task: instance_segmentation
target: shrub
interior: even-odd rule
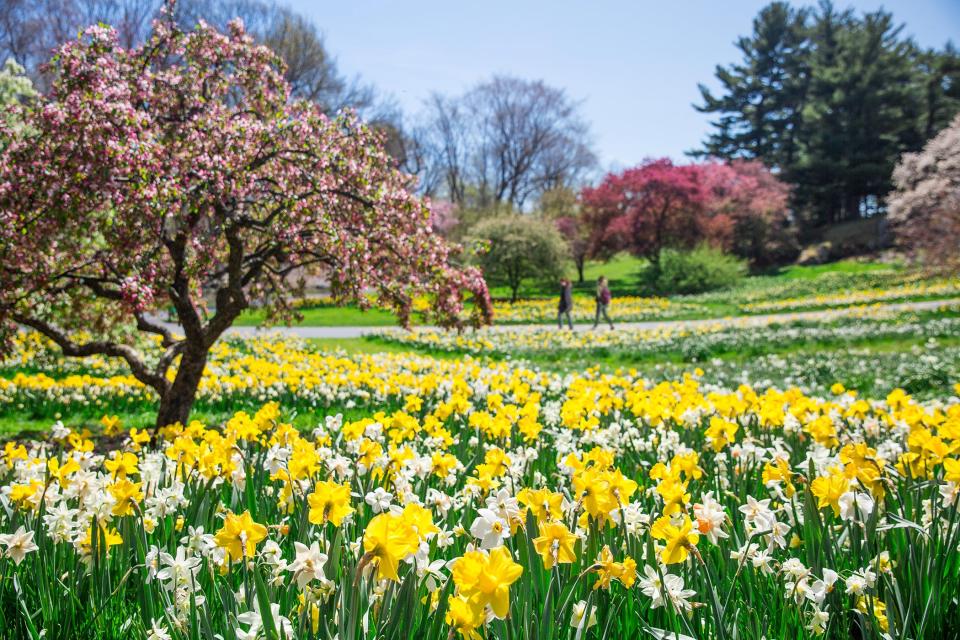
[[[661,251],[658,267],[649,266],[644,273],[647,288],[650,292],[660,294],[692,294],[730,287],[738,283],[746,271],[746,262],[707,245],[702,245],[690,251],[682,251],[674,249],[665,249]]]
[[[546,283],[557,280],[564,272],[565,262],[569,256],[569,250],[563,238],[553,224],[533,216],[511,214],[481,220],[470,229],[467,244],[476,248],[475,263],[482,268],[486,278],[491,282],[508,286],[511,291],[511,301],[516,302],[522,284],[527,281]]]

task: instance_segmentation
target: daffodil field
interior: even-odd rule
[[[588,352],[600,355],[627,351],[633,359],[660,358],[666,353],[677,353],[688,359],[705,358],[717,353],[760,354],[778,344],[790,343],[845,344],[862,340],[885,339],[903,336],[934,338],[957,335],[960,329],[960,307],[955,303],[946,303],[931,313],[897,312],[878,306],[850,307],[834,313],[828,320],[807,320],[799,316],[781,315],[768,318],[741,317],[733,321],[708,320],[687,324],[674,323],[650,328],[624,328],[612,331],[606,329],[572,332],[540,327],[492,328],[460,334],[427,328],[410,331],[386,328],[378,334],[385,341],[455,353],[532,356],[557,355],[567,352]]]
[[[635,370],[554,371],[510,360],[406,354],[346,355],[280,336],[218,344],[201,385],[198,408],[223,420],[169,426],[158,433],[125,422],[156,400],[109,358],[61,359],[45,340],[20,333],[16,357],[4,363],[0,400],[5,414],[48,418],[53,428],[39,438],[7,440],[0,453],[0,638],[225,638],[424,638],[940,638],[960,634],[955,615],[960,584],[958,493],[960,489],[960,389],[947,383],[920,399],[895,386],[895,371],[885,391],[869,398],[839,383],[811,390],[717,383],[701,370],[650,379]],[[956,335],[953,317],[888,321],[888,331],[928,332],[932,339]],[[869,316],[820,331],[880,331]],[[79,425],[65,426],[65,416],[80,417]]]

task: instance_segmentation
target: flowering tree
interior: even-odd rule
[[[711,243],[757,264],[766,264],[791,259],[795,254],[796,242],[788,225],[787,216],[790,188],[759,161],[738,159],[727,162],[709,161],[698,166],[701,184],[705,193],[705,234]]]
[[[442,200],[431,201],[429,223],[434,232],[446,238],[451,234],[460,222],[456,205],[449,201]]]
[[[18,136],[4,127],[5,148],[0,153],[0,324],[7,339],[17,325],[33,328],[53,340],[69,356],[105,355],[124,359],[134,376],[159,394],[158,427],[187,419],[212,345],[254,299],[284,318],[292,315],[290,301],[302,288],[302,273],[323,268],[337,300],[365,303],[368,291],[407,323],[414,294],[432,298],[434,321],[448,326],[459,323],[463,289],[474,293],[476,323],[490,321],[489,295],[479,270],[452,268],[451,250],[430,228],[428,210],[404,188],[405,178],[392,167],[376,136],[349,114],[330,119],[306,102],[291,102],[280,59],[267,48],[255,45],[238,20],[223,35],[202,22],[192,31],[179,30],[166,14],[142,48],[123,49],[112,28],[91,27],[60,49],[53,63],[56,80],[50,93],[35,110],[22,113],[28,133]],[[150,311],[173,306],[183,328],[182,338],[152,318]],[[153,335],[158,351],[138,345],[137,332]]]
[[[598,187],[583,189],[582,199],[585,210],[585,218],[593,231],[591,239],[591,252],[595,255],[609,255],[626,249],[635,255],[646,258],[654,269],[658,268],[661,249],[668,247],[692,246],[703,238],[702,215],[706,201],[706,193],[701,187],[699,169],[693,165],[676,165],[668,158],[647,161],[641,165],[618,174],[609,174]]]
[[[956,269],[960,266],[960,116],[956,116],[950,125],[929,141],[920,152],[904,154],[893,172],[893,179],[896,189],[888,197],[889,215],[899,242],[928,265]]]

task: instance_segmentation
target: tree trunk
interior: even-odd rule
[[[646,258],[647,258],[649,266],[655,276],[658,276],[660,273],[660,248],[647,254]]]
[[[189,415],[195,401],[198,388],[208,358],[208,350],[202,349],[188,349],[183,355],[174,380],[166,394],[161,397],[156,423],[157,429],[177,423],[185,426],[188,421]]]
[[[578,276],[578,283],[584,283],[584,274],[585,260],[582,256],[576,259],[576,265]]]

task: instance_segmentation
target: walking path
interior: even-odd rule
[[[625,329],[649,329],[671,327],[693,327],[705,325],[732,324],[743,326],[762,325],[777,321],[786,322],[800,320],[822,320],[840,316],[849,313],[849,307],[825,310],[768,314],[694,320],[660,320],[616,323],[616,330]],[[235,326],[227,330],[227,335],[248,337],[273,332],[304,338],[354,338],[379,333],[385,327],[358,327],[354,326],[324,327],[283,326],[264,328]],[[882,304],[870,307],[890,311],[915,311],[932,310],[945,303],[960,303],[960,298]],[[552,324],[537,324],[515,325],[495,325],[486,331],[505,331],[549,329]],[[585,331],[591,328],[592,324],[574,324],[575,331]],[[180,331],[178,326],[167,324],[170,328]],[[424,330],[429,327],[417,327]]]

